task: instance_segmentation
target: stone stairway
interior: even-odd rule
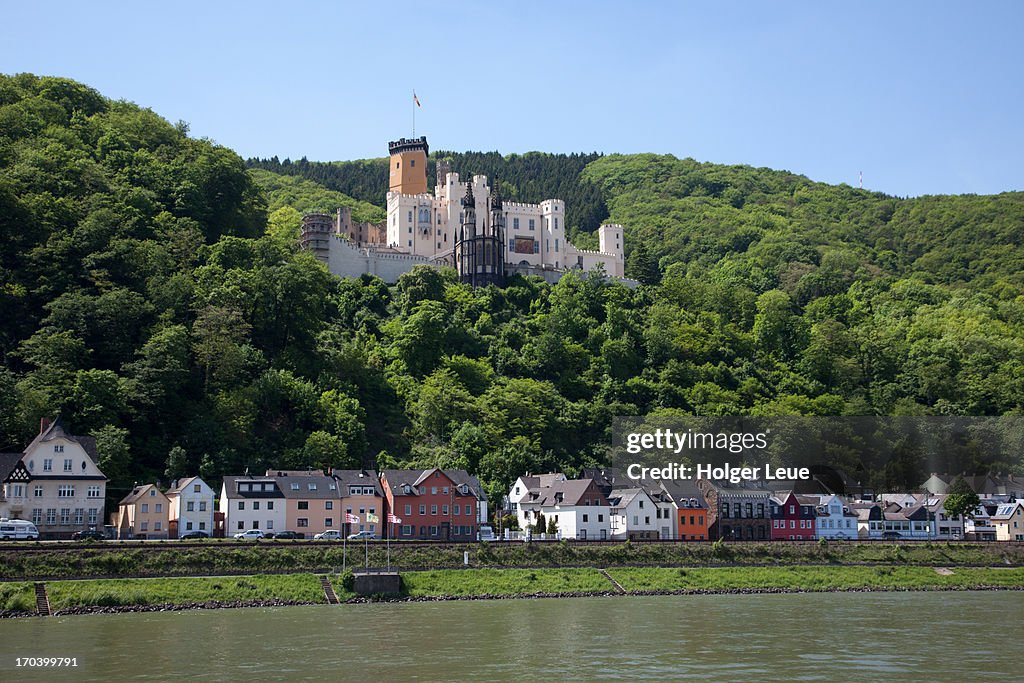
[[[319,577],[325,595],[329,604],[339,604],[339,600],[327,576],[321,576]]]
[[[50,616],[51,612],[47,594],[46,592],[45,583],[38,582],[34,584],[36,598],[37,612],[42,616]]]
[[[602,568],[598,570],[609,580],[613,586],[618,593],[623,594],[626,592],[622,586],[608,573],[606,569]]]

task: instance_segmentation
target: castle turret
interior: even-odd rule
[[[389,142],[389,151],[390,155],[389,190],[400,194],[409,195],[423,194],[427,192],[427,156],[429,152],[426,136],[415,139],[405,139]]]

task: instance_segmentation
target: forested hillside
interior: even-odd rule
[[[296,246],[292,232],[299,208],[282,204],[268,221],[268,196],[275,202],[320,201],[317,187],[248,173],[239,157],[131,103],[114,102],[73,81],[21,75],[0,80],[0,451],[21,450],[36,431],[41,416],[61,411],[74,432],[96,435],[113,497],[120,497],[134,482],[199,472],[210,481],[248,468],[414,464],[464,467],[480,475],[494,495],[524,470],[575,469],[604,459],[612,415],[676,411],[702,415],[1020,414],[1024,406],[1024,305],[1019,252],[1022,224],[1020,196],[895,198],[811,182],[793,174],[644,156],[567,159],[578,186],[597,192],[612,218],[626,225],[631,270],[649,284],[636,289],[568,276],[555,286],[515,278],[505,290],[465,288],[450,272],[418,269],[390,288],[377,279],[338,280]],[[926,464],[911,456],[870,474],[876,487],[918,482]],[[949,470],[972,469],[975,463],[952,458]],[[524,194],[527,185],[510,173],[506,181]]]

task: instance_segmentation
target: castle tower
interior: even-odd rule
[[[463,221],[455,247],[455,260],[461,282],[476,286],[485,286],[491,284],[499,286],[504,285],[504,221],[502,200],[496,188],[491,194],[490,209],[490,220],[478,229],[476,215],[476,201],[470,180],[467,184],[467,191],[461,202],[463,213]]]
[[[415,139],[405,139],[389,142],[390,161],[389,182],[389,190],[400,194],[409,195],[423,194],[427,192],[427,156],[429,152],[426,136]]]
[[[308,213],[303,215],[300,233],[300,243],[302,248],[313,252],[317,259],[325,263],[328,262],[329,246],[330,235],[335,231],[335,220],[330,214],[322,213]]]

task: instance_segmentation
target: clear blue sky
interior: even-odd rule
[[[243,155],[337,160],[385,156],[387,140],[411,134],[411,92],[415,88],[424,106],[417,112],[416,129],[438,150],[657,152],[721,163],[740,163],[791,170],[825,182],[856,185],[863,170],[865,187],[893,194],[990,193],[1024,188],[1024,2],[669,2],[261,2],[0,2],[0,71],[60,75],[83,81],[110,97],[132,100],[174,121],[186,120],[194,136],[211,138]]]

